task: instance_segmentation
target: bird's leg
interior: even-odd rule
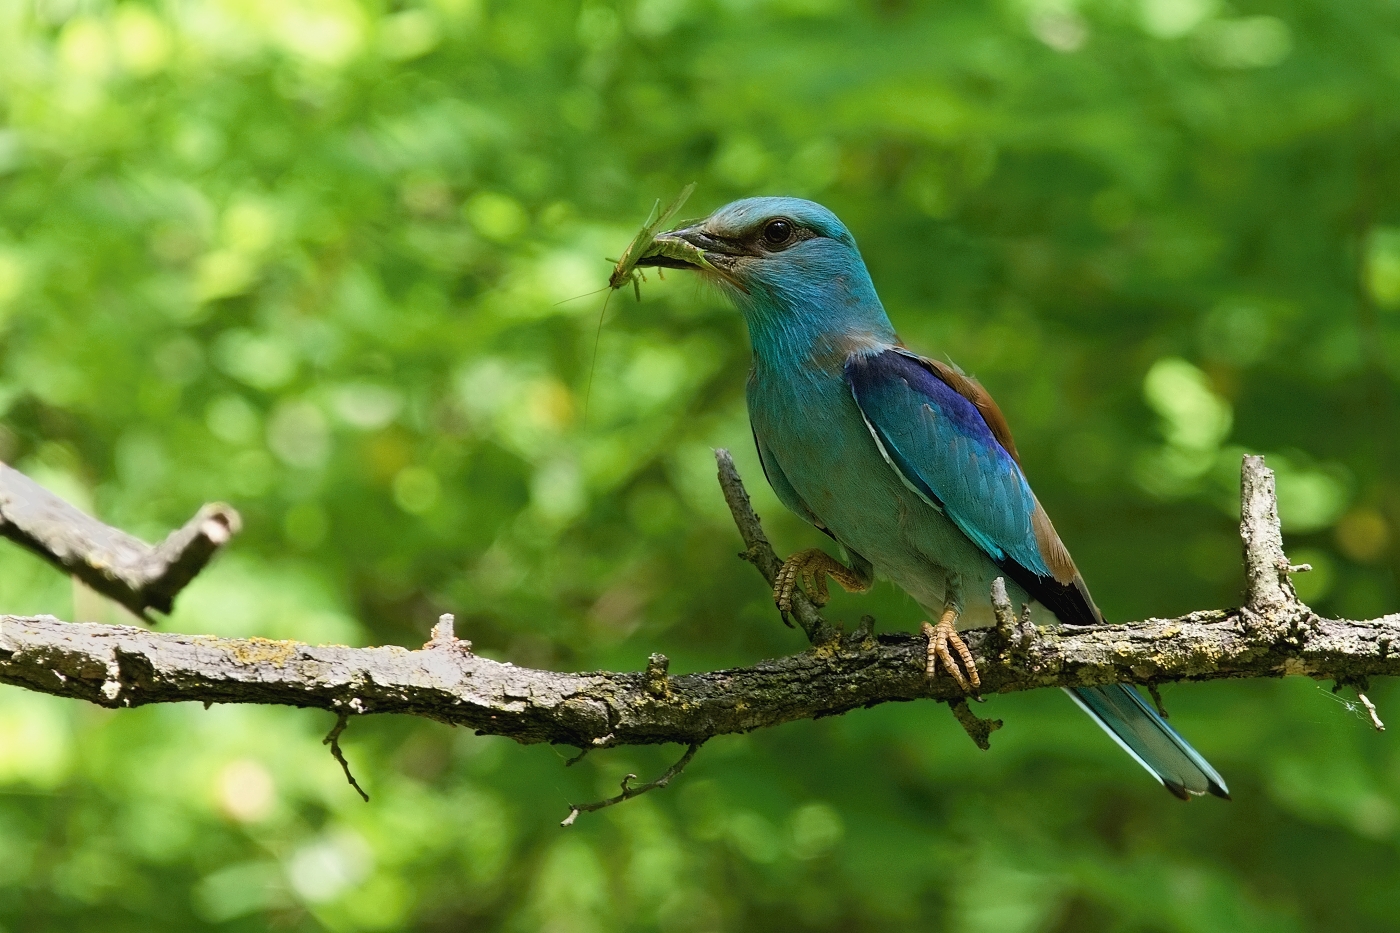
[[[852,567],[847,567],[818,547],[792,554],[783,564],[776,577],[773,590],[774,602],[782,613],[792,612],[792,596],[800,579],[804,583],[809,596],[817,606],[825,605],[830,598],[826,579],[828,575],[848,592],[863,592],[869,590],[873,582],[873,569],[859,554],[852,553]]]
[[[922,632],[928,639],[926,671],[929,676],[935,676],[940,665],[948,672],[966,693],[980,686],[980,677],[970,651],[957,632],[956,624],[962,609],[961,580],[957,574],[949,574],[945,586],[945,605],[937,626],[925,621],[922,625]],[[957,661],[953,656],[950,647],[957,652]]]

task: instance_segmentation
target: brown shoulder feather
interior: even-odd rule
[[[978,410],[995,438],[1020,466],[1019,455],[1007,421],[995,401],[980,383],[949,364],[915,355],[910,354],[947,385],[974,405]]]
[[[1078,576],[1077,569],[1067,549],[1058,535],[1044,509],[1037,500],[1035,510],[1032,516],[1032,528],[1042,558],[1057,582],[1064,584],[1073,582]]]

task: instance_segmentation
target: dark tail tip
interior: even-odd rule
[[[1183,801],[1189,801],[1191,796],[1184,786],[1174,781],[1162,780],[1163,786],[1171,793],[1179,799]],[[1211,792],[1215,792],[1213,788]]]

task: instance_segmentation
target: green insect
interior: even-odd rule
[[[656,232],[665,227],[681,208],[695,189],[696,183],[691,183],[682,189],[675,199],[662,211],[659,198],[648,215],[648,220],[629,244],[618,261],[609,279],[609,287],[616,290],[630,282],[639,301],[642,273],[635,268],[640,260],[653,256],[666,256],[704,267],[709,267],[702,250],[690,244],[677,240],[664,240],[658,243],[655,239]]]
[[[584,418],[586,422],[603,323],[612,293],[631,282],[636,296],[640,302],[640,283],[644,280],[642,272],[635,267],[639,261],[652,256],[665,256],[708,268],[709,264],[699,248],[678,239],[655,240],[657,231],[667,226],[693,192],[697,184],[691,183],[683,188],[673,201],[662,211],[659,198],[649,213],[647,221],[631,241],[616,264],[608,282],[609,293],[600,312],[594,339],[593,354],[584,395]]]

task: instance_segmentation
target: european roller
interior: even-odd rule
[[[641,265],[696,270],[730,296],[746,320],[753,351],[746,405],[766,478],[783,504],[844,547],[849,565],[816,548],[788,558],[773,593],[779,608],[787,610],[799,578],[820,599],[827,575],[849,591],[866,591],[881,573],[913,597],[937,623],[924,622],[929,676],[943,669],[966,691],[976,691],[980,676],[957,627],[991,622],[990,584],[1002,576],[1013,601],[1038,604],[1064,624],[1102,624],[1103,620],[1068,551],[1028,483],[1006,420],[983,386],[952,365],[924,357],[903,346],[887,316],[851,233],[830,210],[807,200],[767,197],[732,202],[700,222],[659,235]],[[1075,702],[1166,788],[1182,799],[1207,793],[1229,798],[1224,779],[1129,685],[1066,689]]]

